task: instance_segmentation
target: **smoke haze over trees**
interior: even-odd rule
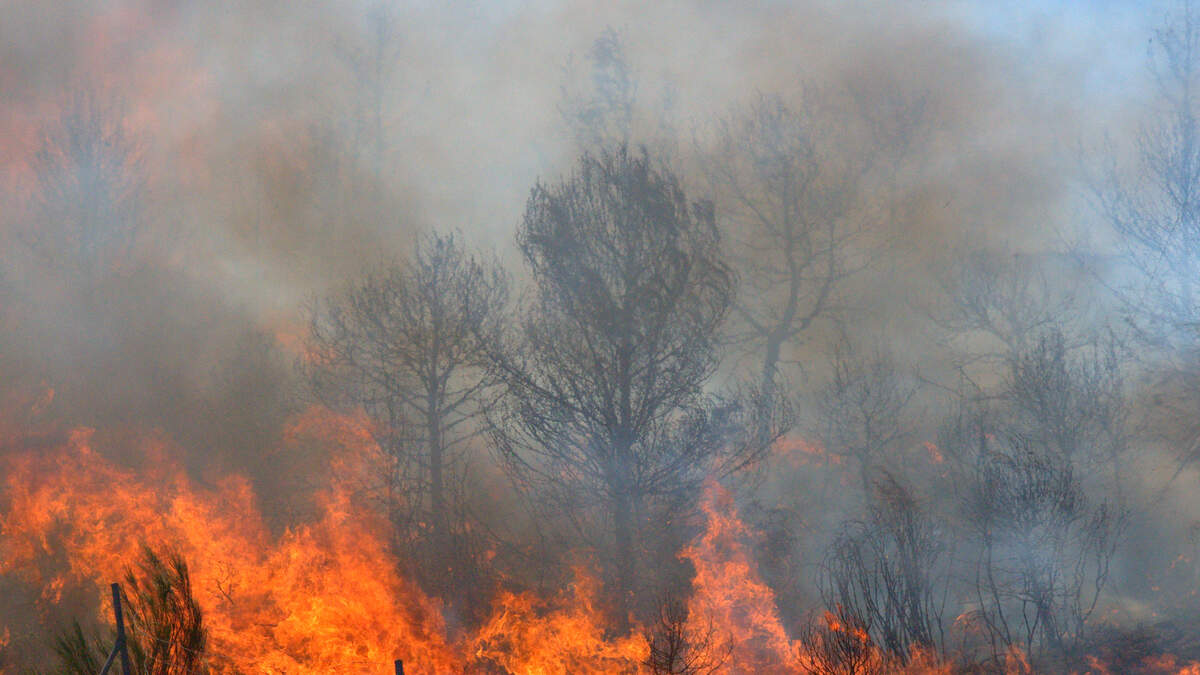
[[[1018,651],[1048,673],[1124,662],[1136,643],[1169,653],[1173,634],[1194,631],[1200,573],[1200,286],[1200,2],[627,2],[257,3],[217,10],[203,3],[107,2],[0,3],[0,538],[0,671],[59,656],[91,667],[109,626],[78,559],[95,555],[106,572],[128,570],[137,621],[168,644],[139,643],[139,663],[186,662],[180,673],[225,668],[213,651],[264,628],[289,656],[272,667],[332,667],[294,645],[320,643],[280,617],[304,614],[248,590],[284,578],[310,588],[270,547],[307,542],[327,553],[307,573],[350,561],[420,600],[374,607],[438,645],[421,652],[430,664],[457,649],[491,672],[519,672],[508,624],[546,619],[523,598],[558,598],[604,626],[591,655],[651,672],[879,672],[945,662],[1003,670]],[[124,533],[119,508],[96,522],[74,514],[87,499],[55,500],[48,486],[101,486],[107,481],[171,523],[238,520],[251,531],[217,556],[188,539],[186,525],[148,528],[143,557],[108,556],[73,534],[80,523]],[[763,628],[761,612],[721,613],[706,598],[722,595],[707,545],[752,579],[727,598],[763,598],[779,626]],[[185,489],[202,496],[186,508],[153,500]],[[731,615],[753,624],[752,638],[730,637]],[[238,519],[209,503],[259,514]],[[50,477],[85,466],[89,476]]]

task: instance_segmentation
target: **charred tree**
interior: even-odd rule
[[[828,607],[836,607],[842,625],[857,625],[871,643],[879,646],[891,661],[906,664],[915,653],[940,653],[944,647],[943,615],[951,589],[946,582],[948,543],[928,511],[929,507],[918,500],[912,489],[886,473],[874,485],[866,518],[846,523],[827,555],[821,569],[822,597]]]
[[[801,657],[803,672],[812,675],[881,675],[886,671],[878,649],[870,634],[870,623],[862,616],[841,606],[836,606],[821,617],[813,620],[802,631],[798,640],[802,646]]]
[[[951,308],[936,320],[946,329],[959,382],[945,387],[959,400],[939,432],[938,445],[946,460],[945,488],[958,496],[961,550],[971,571],[959,596],[965,599],[964,623],[984,637],[983,650],[998,665],[1014,647],[1035,658],[1058,658],[1076,665],[1089,628],[1088,620],[1107,585],[1110,568],[1128,521],[1126,458],[1130,438],[1129,405],[1125,398],[1128,354],[1120,334],[1096,326],[1076,298],[1084,292],[1055,255],[1033,257],[1002,252],[970,251],[945,282]]]
[[[861,233],[850,219],[854,189],[847,171],[819,152],[809,121],[779,97],[764,95],[719,124],[715,144],[705,162],[707,178],[722,206],[722,218],[727,221],[743,284],[734,307],[736,315],[731,341],[744,347],[756,362],[758,394],[768,403],[782,395],[781,366],[794,357],[793,350],[814,325],[831,318],[839,287],[861,266],[852,261],[852,246]]]
[[[586,56],[586,74],[582,77],[573,72],[576,68],[574,63],[567,63],[565,80],[561,88],[560,112],[579,148],[612,149],[627,145],[631,140],[638,101],[638,78],[627,56],[624,42],[620,33],[609,26],[594,41]]]
[[[1076,663],[1089,626],[1088,622],[1108,582],[1110,566],[1128,520],[1121,465],[1126,439],[1121,373],[1116,356],[1096,345],[1070,349],[1062,333],[1050,330],[1007,356],[1005,382],[985,397],[973,394],[942,432],[940,444],[951,460],[952,480],[958,487],[973,557],[972,589],[974,610],[968,618],[988,636],[992,658],[999,664],[1007,650],[1015,646],[1034,656],[1052,656]]]
[[[720,629],[710,623],[702,627],[689,625],[687,605],[677,599],[669,597],[660,602],[655,623],[644,633],[650,651],[644,664],[653,675],[711,675],[720,671],[728,661],[733,648],[732,640],[721,634]]]
[[[879,348],[864,354],[845,339],[835,347],[833,355],[833,372],[829,382],[819,391],[815,408],[818,416],[817,434],[823,441],[827,451],[854,462],[858,467],[864,499],[872,496],[872,475],[911,435],[912,422],[908,419],[909,409],[917,388],[897,367],[889,354]]]
[[[83,285],[85,292],[102,277],[129,264],[142,231],[146,184],[143,167],[143,147],[127,129],[121,103],[85,88],[70,96],[57,116],[50,118],[41,129],[41,142],[31,165],[34,182],[28,218],[19,235],[39,261]]]
[[[1197,293],[1195,271],[1200,265],[1200,157],[1200,6],[1193,0],[1182,0],[1152,37],[1149,64],[1155,107],[1159,112],[1141,128],[1137,138],[1135,170],[1125,172],[1110,158],[1091,182],[1100,212],[1118,235],[1122,260],[1139,273],[1136,282],[1113,287],[1144,330],[1157,339],[1194,341],[1194,328],[1200,317],[1200,297]]]
[[[1178,0],[1148,41],[1148,66],[1151,96],[1146,107],[1152,112],[1136,132],[1128,164],[1118,160],[1128,149],[1108,146],[1090,180],[1091,195],[1098,211],[1116,236],[1114,254],[1088,257],[1086,261],[1118,301],[1136,339],[1141,343],[1156,387],[1154,409],[1149,424],[1164,443],[1179,448],[1176,467],[1163,487],[1164,492],[1200,455],[1200,429],[1194,412],[1200,399],[1200,369],[1196,365],[1200,350],[1196,329],[1200,322],[1200,292],[1195,271],[1200,268],[1200,4],[1192,0]]]
[[[464,477],[463,452],[466,444],[480,432],[479,420],[492,401],[484,340],[496,335],[507,298],[507,281],[497,264],[484,261],[468,251],[456,235],[429,235],[420,240],[410,263],[393,265],[354,283],[312,311],[309,335],[309,360],[305,368],[312,389],[322,402],[339,409],[363,409],[374,425],[377,439],[393,460],[385,498],[404,539],[423,543],[431,556],[428,582],[443,595],[458,585],[463,560],[455,554],[465,533],[459,496],[453,493]]]
[[[650,147],[656,155],[665,158],[674,156],[677,144],[673,115],[675,111],[673,89],[670,82],[664,82],[657,92],[647,85],[647,79],[630,58],[626,36],[611,27],[606,27],[596,38],[580,62],[572,58],[565,64],[560,88],[559,113],[578,150],[595,153],[615,150],[640,142]]]
[[[363,45],[349,45],[337,44],[338,55],[349,73],[350,91],[348,129],[343,131],[348,135],[350,159],[365,167],[369,181],[367,185],[351,185],[356,192],[352,197],[380,202],[389,177],[388,170],[393,149],[392,137],[393,115],[390,97],[396,88],[396,80],[401,54],[400,22],[394,10],[384,3],[376,2],[366,11],[361,32],[365,38]],[[379,209],[383,204],[371,203]]]
[[[611,594],[619,624],[626,628],[641,551],[637,521],[650,502],[693,493],[709,468],[734,460],[726,432],[739,418],[739,410],[705,394],[703,387],[717,365],[717,331],[732,301],[735,278],[723,259],[710,203],[688,201],[674,174],[655,164],[647,154],[620,149],[595,156],[585,153],[572,175],[554,185],[538,184],[532,191],[517,239],[535,284],[518,339],[496,358],[508,391],[494,419],[495,441],[516,480],[558,511],[598,513],[604,521],[613,549]]]

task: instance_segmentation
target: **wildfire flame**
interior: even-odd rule
[[[10,454],[3,462],[3,491],[0,495],[0,579],[40,589],[38,603],[50,607],[82,588],[103,589],[110,580],[120,579],[144,541],[167,543],[186,558],[209,634],[206,666],[214,673],[252,672],[282,673],[386,672],[393,659],[402,659],[408,673],[496,672],[519,673],[646,673],[650,646],[644,626],[637,626],[625,636],[614,636],[598,601],[600,584],[586,565],[576,565],[573,584],[549,598],[529,592],[500,591],[487,619],[472,631],[451,631],[443,617],[443,606],[402,575],[387,546],[387,521],[358,496],[377,449],[364,419],[313,409],[297,417],[284,436],[283,446],[306,439],[338,447],[330,484],[317,496],[316,517],[275,534],[268,528],[248,479],[231,475],[211,485],[200,485],[169,459],[179,451],[159,433],[135,434],[144,465],[135,470],[106,458],[96,448],[97,431],[81,427],[59,437],[41,435],[38,448]],[[729,653],[716,665],[718,673],[811,673],[811,658],[783,626],[772,590],[760,577],[748,544],[755,532],[738,517],[733,495],[714,480],[707,482],[700,504],[705,528],[680,554],[696,571],[687,608],[687,633],[717,632],[717,643]],[[950,673],[950,666],[932,655],[914,654],[907,665],[886,668],[882,653],[869,655],[877,672]],[[1161,657],[1146,664],[1147,672],[1200,674],[1200,666]],[[871,644],[863,628],[843,624],[832,611],[824,619],[829,630],[855,635],[861,644]],[[1011,674],[1033,672],[1023,654],[1012,652],[1005,669]],[[12,642],[11,628],[0,624],[0,650]],[[101,620],[107,620],[108,607],[100,604]],[[1107,673],[1098,662],[1089,672]]]
[[[792,664],[795,647],[787,636],[779,617],[773,593],[762,581],[744,543],[751,533],[737,516],[732,495],[713,480],[707,484],[701,507],[707,519],[707,527],[701,536],[680,554],[695,566],[694,593],[689,604],[689,622],[725,627],[729,631],[733,649],[729,666],[732,672],[795,672]]]
[[[458,669],[459,662],[447,642],[439,603],[424,596],[412,583],[398,576],[385,547],[381,521],[368,512],[351,508],[349,495],[335,486],[321,498],[322,517],[273,537],[268,533],[247,480],[233,476],[210,490],[194,485],[179,468],[166,463],[138,473],[112,464],[92,449],[93,430],[77,429],[55,453],[24,454],[9,461],[5,473],[5,509],[0,525],[4,539],[2,575],[19,575],[41,588],[44,602],[58,603],[64,588],[119,579],[143,541],[166,542],[187,558],[210,633],[211,666],[219,673],[251,669],[258,672],[322,673],[403,659],[414,664],[410,672],[435,673]],[[50,558],[66,560],[65,570],[45,565]]]

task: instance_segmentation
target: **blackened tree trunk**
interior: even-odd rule
[[[507,385],[507,393],[493,418],[494,439],[517,483],[553,510],[609,523],[602,539],[612,554],[608,594],[617,626],[627,628],[640,565],[639,512],[657,499],[684,494],[698,486],[705,474],[732,453],[727,433],[733,410],[702,390],[716,366],[717,331],[733,299],[734,277],[722,258],[712,207],[706,202],[688,202],[675,175],[651,161],[645,149],[638,155],[623,148],[596,156],[584,155],[576,172],[559,184],[533,188],[518,240],[535,284],[533,303],[527,307],[520,338],[495,350],[495,363]]]
[[[443,597],[461,595],[467,604],[475,581],[464,577],[469,561],[462,560],[455,540],[469,535],[458,511],[453,487],[463,475],[464,445],[479,432],[479,422],[492,397],[487,392],[492,385],[484,341],[493,340],[507,296],[507,282],[497,264],[481,262],[454,236],[431,235],[419,241],[413,260],[390,267],[352,284],[312,312],[308,374],[314,393],[329,406],[364,410],[371,419],[381,445],[391,454],[390,478],[387,483],[388,508],[395,522],[399,547],[424,559],[419,568],[427,586]]]

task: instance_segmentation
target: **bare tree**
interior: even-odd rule
[[[577,147],[590,152],[611,151],[637,143],[646,144],[663,157],[673,156],[677,144],[672,115],[674,111],[674,98],[672,85],[668,81],[657,92],[651,91],[647,94],[644,74],[639,72],[631,60],[624,35],[612,27],[606,27],[594,41],[580,63],[571,58],[564,67],[560,94],[559,111]]]
[[[1079,301],[1074,286],[1061,276],[1053,274],[1047,260],[1007,251],[974,248],[961,250],[954,256],[956,262],[940,282],[949,300],[948,308],[933,319],[952,336],[974,342],[959,349],[960,354],[970,354],[968,361],[983,361],[987,367],[1003,361],[1006,355],[1022,348],[1049,329],[1077,322],[1081,317],[1077,308]],[[988,337],[991,344],[980,343],[979,337]]]
[[[620,623],[627,621],[640,553],[637,520],[650,501],[691,493],[714,464],[728,467],[744,457],[729,440],[728,431],[739,423],[740,411],[705,394],[702,388],[717,366],[716,333],[733,297],[734,277],[724,261],[710,203],[688,201],[674,174],[654,164],[646,152],[632,153],[622,148],[596,156],[584,154],[577,169],[559,184],[534,186],[517,239],[536,285],[523,322],[520,341],[497,358],[509,391],[495,418],[495,440],[516,480],[560,511],[600,513],[612,538],[615,614]]]
[[[585,148],[612,148],[626,146],[631,142],[638,94],[638,79],[628,58],[622,35],[609,26],[594,41],[586,56],[587,74],[583,79],[573,72],[577,66],[572,62],[568,62],[561,90],[560,112],[579,146]]]
[[[789,358],[789,351],[815,323],[830,318],[839,285],[858,269],[851,259],[851,247],[860,233],[848,220],[854,188],[846,173],[818,150],[810,121],[777,96],[762,95],[747,108],[720,122],[715,143],[705,161],[706,173],[725,214],[743,284],[735,308],[740,327],[733,338],[748,347],[760,365],[758,388],[765,400],[774,399],[779,386],[780,365]]]
[[[676,598],[668,598],[660,603],[655,624],[645,635],[649,650],[645,664],[653,675],[710,675],[720,671],[728,660],[734,644],[728,638],[722,639],[719,629],[710,623],[702,628],[689,625],[687,606]]]
[[[375,3],[367,10],[364,23],[366,43],[360,46],[337,45],[339,55],[350,72],[353,95],[349,134],[353,159],[364,160],[372,181],[368,196],[373,196],[384,187],[386,166],[392,149],[390,139],[391,123],[389,94],[393,91],[400,51],[399,21],[393,9],[382,3]]]
[[[1156,389],[1150,426],[1169,447],[1181,448],[1176,469],[1163,486],[1164,492],[1200,454],[1200,430],[1194,412],[1200,397],[1197,332],[1200,322],[1200,296],[1195,273],[1200,267],[1200,5],[1193,0],[1178,0],[1150,39],[1148,57],[1152,97],[1147,106],[1148,117],[1136,135],[1132,166],[1121,165],[1117,147],[1108,147],[1101,168],[1090,177],[1091,191],[1100,213],[1116,235],[1115,254],[1116,263],[1096,272],[1125,309],[1125,318],[1143,344]]]
[[[833,373],[829,383],[819,392],[816,408],[819,419],[818,433],[827,451],[855,462],[859,469],[864,498],[871,495],[871,472],[876,470],[889,453],[900,449],[901,443],[912,435],[912,423],[906,417],[916,390],[915,384],[905,378],[895,365],[890,355],[879,347],[864,355],[845,338],[833,350]]]
[[[990,639],[993,658],[999,662],[1006,650],[1015,645],[1034,655],[1050,653],[1069,659],[1078,658],[1087,623],[1108,580],[1109,567],[1128,518],[1121,487],[1120,460],[1125,447],[1124,407],[1119,361],[1099,347],[1071,350],[1061,332],[1049,330],[1006,357],[1007,378],[990,398],[974,397],[943,431],[940,445],[957,467],[954,482],[960,486],[966,518],[975,544],[973,618]]]
[[[999,665],[1013,646],[1035,657],[1078,658],[1090,616],[1107,584],[1110,566],[1128,518],[1122,467],[1130,433],[1124,380],[1127,356],[1118,334],[1088,326],[1090,317],[1076,309],[1079,288],[1070,282],[1069,270],[1054,255],[1037,258],[1000,252],[971,251],[945,283],[952,306],[937,321],[948,330],[960,383],[946,388],[958,398],[957,407],[942,425],[938,445],[947,462],[947,487],[958,495],[964,533],[962,551],[972,570],[963,592],[965,615],[981,631],[992,659]]]
[[[1200,299],[1197,295],[1195,271],[1200,265],[1200,55],[1200,9],[1193,0],[1181,0],[1161,28],[1154,31],[1150,51],[1150,68],[1155,96],[1152,119],[1142,127],[1137,137],[1137,170],[1124,176],[1113,160],[1091,184],[1101,212],[1119,236],[1123,260],[1140,273],[1138,283],[1114,286],[1136,318],[1144,320],[1143,329],[1156,333],[1155,337],[1193,340],[1195,327],[1200,320]]]
[[[803,672],[812,675],[878,675],[886,671],[880,652],[870,634],[870,624],[862,615],[854,613],[843,606],[835,605],[833,609],[826,611],[822,616],[811,621],[801,632],[799,641],[802,646],[801,661]]]
[[[1086,624],[1107,581],[1109,566],[1123,522],[1123,513],[1106,503],[1093,503],[1086,498],[1075,473],[1068,463],[1041,455],[1025,446],[1001,450],[988,449],[978,460],[969,509],[980,545],[975,566],[974,587],[978,609],[974,614],[992,641],[992,654],[997,659],[1013,645],[1033,654],[1053,653],[1069,659],[1080,657],[1075,651],[1083,639]]]
[[[362,408],[376,426],[377,438],[394,459],[394,473],[388,481],[388,505],[404,533],[430,541],[438,572],[432,582],[442,593],[453,583],[458,563],[450,553],[456,527],[461,530],[452,491],[463,477],[462,452],[465,444],[480,431],[476,421],[491,403],[485,349],[480,341],[496,335],[507,298],[507,280],[498,265],[471,254],[455,235],[431,235],[421,238],[408,265],[394,265],[353,284],[313,310],[310,324],[307,375],[314,391],[327,405]]]
[[[937,527],[925,504],[920,503],[911,490],[889,474],[885,474],[876,482],[866,519],[847,523],[828,553],[822,567],[822,596],[827,606],[836,607],[844,620],[852,617],[891,660],[906,664],[915,651],[929,653],[943,649],[944,628],[942,620],[950,589],[946,579],[948,546],[944,531]]]
[[[31,165],[35,180],[28,223],[20,232],[20,237],[40,260],[57,270],[75,276],[89,289],[98,277],[129,263],[141,233],[146,184],[142,164],[142,147],[127,130],[125,116],[119,101],[105,98],[89,88],[74,92],[57,115],[48,120],[41,130],[41,143]]]

